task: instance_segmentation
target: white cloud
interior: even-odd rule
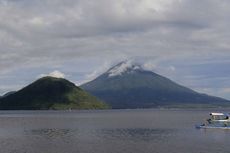
[[[147,62],[142,65],[142,68],[146,70],[153,71],[157,68],[157,65],[154,63],[150,61]]]
[[[118,75],[123,75],[121,74],[127,71],[127,70],[133,66],[133,61],[131,60],[127,60],[129,61],[126,61],[118,65],[109,71],[109,77],[117,76]],[[134,69],[138,69],[140,67],[134,67]]]
[[[33,25],[38,26],[43,26],[45,23],[44,19],[41,17],[33,17],[33,18],[28,21]]]
[[[65,78],[65,74],[57,70],[54,71],[48,74],[43,74],[39,75],[39,79],[41,77],[49,76],[57,78]]]
[[[65,78],[65,74],[57,70],[54,71],[50,73],[49,74],[48,76],[59,78]]]
[[[175,71],[177,69],[173,66],[169,66],[169,68],[171,71]]]

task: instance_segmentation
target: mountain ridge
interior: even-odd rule
[[[174,104],[189,104],[187,103],[196,104],[219,104],[230,102],[222,98],[211,96],[204,94],[199,93],[193,90],[178,84],[167,78],[151,71],[148,71],[142,68],[140,65],[127,62],[122,62],[114,66],[104,73],[95,79],[85,84],[81,85],[81,87],[90,93],[108,103],[114,108],[149,108],[169,105]]]
[[[0,109],[5,109],[9,110],[10,109],[14,110],[29,109],[95,109],[99,108],[100,109],[107,108],[107,105],[93,96],[86,92],[82,89],[78,87],[73,83],[65,79],[61,78],[56,78],[47,76],[39,79],[18,91],[7,96],[0,98]]]

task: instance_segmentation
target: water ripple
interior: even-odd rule
[[[49,128],[44,128],[46,129],[38,129],[26,130],[25,133],[26,135],[30,135],[44,137],[52,139],[65,138],[71,137],[72,136],[74,132],[76,132],[75,130],[67,129],[50,128]]]
[[[117,128],[115,129],[102,129],[99,131],[97,131],[98,136],[110,139],[110,138],[115,139],[125,140],[129,139],[135,141],[141,141],[139,140],[146,141],[151,141],[155,140],[159,141],[161,140],[165,140],[165,137],[169,136],[173,133],[171,129],[159,129],[141,128]]]

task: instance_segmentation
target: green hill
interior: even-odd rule
[[[219,106],[230,105],[229,101],[224,99],[199,93],[192,90],[176,83],[167,78],[157,74],[151,71],[144,70],[140,65],[136,64],[131,65],[125,62],[123,62],[113,67],[106,72],[95,79],[87,83],[82,85],[81,87],[95,96],[110,104],[114,108],[141,108],[164,107],[179,107],[190,106],[194,107],[207,106]]]
[[[3,97],[0,100],[0,110],[38,110],[43,109],[41,110],[52,109],[101,109],[108,108],[108,105],[107,105],[88,93],[69,81],[65,79],[59,78],[47,77],[39,79],[33,83],[16,92]]]

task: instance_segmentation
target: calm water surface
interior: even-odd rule
[[[210,110],[164,110],[149,109],[145,110],[118,110],[96,111],[15,111],[0,111],[0,153],[230,153],[230,130],[199,130],[194,128],[195,124],[203,122],[208,116]]]

